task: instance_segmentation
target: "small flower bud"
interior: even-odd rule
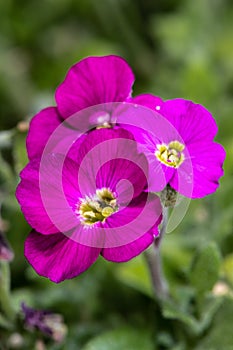
[[[164,207],[174,207],[176,203],[177,199],[177,196],[178,194],[169,184],[161,191],[160,196],[161,201]]]

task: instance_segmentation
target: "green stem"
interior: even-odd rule
[[[156,238],[152,247],[145,254],[147,262],[151,277],[152,284],[156,299],[162,300],[167,299],[169,295],[168,285],[163,272],[161,257],[160,250],[161,243],[164,235],[166,231],[166,229],[168,218],[168,208],[164,208],[163,213],[163,219],[162,226],[160,230],[160,235]]]
[[[6,316],[9,320],[13,320],[15,316],[15,312],[11,304],[10,293],[10,274],[9,263],[5,262],[2,261],[0,265],[0,303],[3,310]]]

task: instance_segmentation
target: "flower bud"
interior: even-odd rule
[[[177,192],[168,184],[163,190],[162,192],[161,190],[160,197],[161,201],[164,207],[174,207],[176,203],[177,199]]]

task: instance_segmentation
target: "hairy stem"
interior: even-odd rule
[[[163,220],[162,225],[160,231],[160,235],[156,238],[152,247],[145,254],[150,273],[154,292],[155,293],[155,297],[160,300],[166,299],[169,295],[168,285],[166,280],[164,276],[161,258],[160,249],[161,243],[164,235],[166,231],[166,229],[168,218],[168,209],[164,207],[163,214]]]

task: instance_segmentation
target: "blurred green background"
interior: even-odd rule
[[[66,340],[59,345],[36,332],[27,332],[16,325],[11,329],[0,320],[0,350],[14,348],[11,336],[20,333],[22,338],[18,348],[33,349],[37,338],[42,340],[46,349],[125,350],[147,350],[158,349],[233,350],[233,301],[232,297],[233,279],[233,137],[233,2],[229,0],[99,0],[21,0],[7,0],[0,2],[0,201],[2,208],[0,226],[6,233],[15,253],[15,258],[11,265],[11,301],[14,308],[19,311],[22,300],[35,308],[52,310],[63,315],[68,329]],[[18,173],[27,162],[25,147],[26,130],[21,122],[26,121],[42,108],[54,104],[54,91],[72,64],[89,55],[102,55],[117,54],[126,59],[135,72],[134,94],[149,92],[166,99],[180,97],[202,104],[212,112],[219,126],[217,141],[223,144],[227,152],[225,175],[217,192],[205,199],[193,201],[187,215],[175,232],[166,236],[162,248],[165,271],[175,303],[159,305],[153,298],[146,264],[142,256],[126,264],[114,265],[101,259],[88,271],[78,278],[56,285],[37,275],[26,262],[23,253],[24,240],[30,229],[24,220],[13,194],[18,181]]]

